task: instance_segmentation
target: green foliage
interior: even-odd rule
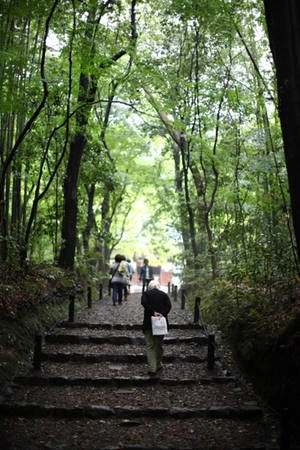
[[[11,378],[20,363],[31,356],[34,346],[34,338],[35,334],[42,334],[50,329],[57,321],[68,317],[68,301],[58,300],[50,297],[48,301],[42,304],[37,304],[26,310],[13,321],[0,317],[1,330],[0,337],[0,386]],[[76,297],[76,310],[86,304],[86,299]]]
[[[20,267],[10,266],[1,264],[2,282],[0,286],[0,384],[11,378],[19,363],[30,355],[34,346],[34,334],[42,334],[58,321],[68,317],[69,299],[70,292],[75,295],[77,310],[87,305],[85,294],[89,278],[80,273],[63,271],[57,267],[49,265],[30,267],[26,266]]]
[[[99,26],[86,18],[99,4],[63,4],[51,19],[45,59],[45,74],[49,93],[45,105],[13,158],[13,164],[7,172],[6,186],[12,187],[7,198],[7,230],[1,229],[1,238],[8,246],[8,260],[17,261],[25,247],[30,261],[39,262],[56,260],[62,245],[61,226],[64,209],[63,189],[69,146],[77,130],[76,111],[90,111],[86,131],[87,141],[81,163],[77,195],[78,200],[76,265],[85,273],[91,273],[94,280],[102,276],[111,253],[119,249],[129,256],[149,254],[158,264],[175,259],[188,266],[184,276],[187,281],[219,276],[230,283],[249,284],[258,292],[260,286],[267,286],[271,300],[276,285],[286,278],[292,279],[296,269],[284,156],[274,97],[274,79],[261,2],[172,0],[141,2],[137,18],[138,39],[132,43],[129,2],[114,2],[99,12]],[[0,112],[4,130],[13,130],[12,136],[2,130],[3,162],[9,155],[10,149],[43,96],[41,73],[42,38],[50,5],[43,2],[6,3],[0,23],[4,46],[0,51],[2,108]],[[78,100],[79,78],[81,72],[87,75],[86,83],[97,81],[95,100],[87,106]],[[39,199],[31,228],[27,228],[34,199]],[[125,48],[127,54],[113,63],[112,58]],[[260,71],[260,77],[253,64],[253,59]],[[89,193],[94,192],[91,206]],[[25,242],[27,230],[30,238]]]
[[[228,281],[219,279],[214,281],[200,281],[189,289],[189,297],[190,307],[192,307],[193,297],[200,294],[201,298],[201,315],[205,323],[209,323],[217,329],[222,331],[223,336],[232,346],[242,361],[246,362],[255,361],[256,356],[261,353],[268,343],[276,339],[284,330],[288,323],[284,319],[280,321],[275,325],[276,317],[280,314],[278,305],[284,301],[289,302],[291,297],[287,297],[286,292],[291,292],[290,286],[283,285],[279,287],[274,295],[275,301],[269,301],[268,289],[256,289],[248,283],[238,284],[233,284]],[[293,289],[294,293],[297,286],[296,279],[293,284]]]

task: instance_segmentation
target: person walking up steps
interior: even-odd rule
[[[126,265],[126,284],[124,287],[124,300],[126,301],[128,300],[128,296],[130,292],[131,281],[134,271],[130,263],[130,259],[127,259],[124,257]]]
[[[111,275],[112,297],[113,305],[116,306],[117,302],[120,304],[122,303],[122,297],[124,286],[126,286],[126,276],[127,266],[124,260],[124,256],[119,254],[115,256],[115,261],[110,268],[109,272]]]
[[[159,281],[151,280],[148,286],[148,290],[142,294],[141,303],[144,308],[144,318],[142,327],[145,339],[148,367],[148,374],[152,377],[158,376],[158,375],[163,369],[162,361],[163,353],[163,340],[164,336],[160,335],[153,335],[152,332],[151,316],[163,316],[166,318],[168,329],[169,327],[167,316],[171,309],[171,302],[169,296],[160,289]]]
[[[131,281],[134,273],[134,269],[131,263],[131,260],[129,259],[127,259],[128,268],[129,278],[128,291],[130,294]]]

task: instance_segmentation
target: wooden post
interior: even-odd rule
[[[174,286],[174,301],[176,302],[177,301],[178,287],[177,286],[178,285]]]
[[[200,303],[201,299],[200,297],[196,297],[195,299],[194,316],[194,323],[199,323],[200,311]]]
[[[41,366],[41,362],[42,344],[42,336],[40,335],[35,335],[34,353],[33,360],[33,365],[34,369],[40,370]]]
[[[173,298],[174,295],[174,284],[172,284],[171,289],[171,294]]]
[[[168,295],[170,295],[171,291],[170,285],[171,285],[169,281],[168,284]]]
[[[99,300],[102,300],[103,296],[103,285],[101,282],[99,285]]]
[[[186,298],[185,291],[186,290],[182,289],[181,294],[181,309],[184,310],[185,308],[185,302]]]
[[[111,293],[111,282],[110,281],[112,280],[109,280],[108,283],[108,294],[110,297]]]
[[[69,322],[74,322],[74,309],[75,297],[74,295],[70,295],[69,298]]]
[[[92,306],[92,293],[90,285],[88,288],[88,295],[87,293],[88,297],[88,308],[91,308]]]
[[[208,337],[208,348],[207,359],[207,363],[208,369],[213,369],[215,360],[215,336],[214,334],[210,334]]]

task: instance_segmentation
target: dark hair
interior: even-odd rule
[[[144,259],[144,264],[150,263],[149,262],[149,260],[148,259]]]

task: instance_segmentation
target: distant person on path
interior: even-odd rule
[[[127,268],[126,278],[127,280],[127,284],[124,289],[124,298],[126,301],[128,296],[130,292],[130,290],[131,282],[134,271],[134,270],[131,264],[131,260],[129,259],[126,260]]]
[[[122,256],[123,259],[126,265],[126,272],[125,276],[126,280],[126,283],[123,288],[124,294],[124,300],[126,301],[128,300],[128,296],[130,292],[130,284],[132,277],[133,270],[129,260],[124,256]]]
[[[153,280],[153,271],[152,267],[149,266],[149,262],[148,259],[144,259],[144,264],[141,269],[139,277],[139,280],[143,282],[142,292],[145,292],[143,291],[148,290],[148,286],[150,281]]]
[[[124,286],[126,286],[126,277],[127,265],[124,259],[125,259],[123,255],[115,255],[115,262],[111,265],[109,273],[111,274],[112,278],[111,277],[112,297],[113,305],[116,306],[117,302],[122,305],[122,297]]]
[[[152,280],[149,284],[147,291],[142,294],[141,303],[144,308],[144,316],[142,328],[145,338],[148,367],[149,369],[148,374],[153,377],[157,376],[163,369],[162,361],[163,353],[163,340],[164,336],[157,335],[153,336],[152,331],[151,316],[163,316],[166,318],[168,329],[169,327],[167,316],[171,309],[171,302],[168,295],[160,289],[160,285],[158,281]]]

